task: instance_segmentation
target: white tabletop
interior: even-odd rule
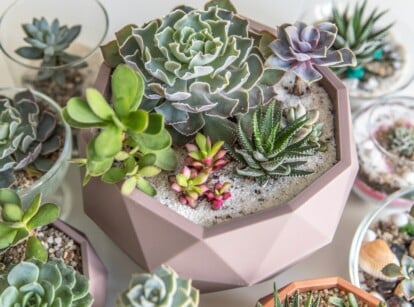
[[[377,205],[365,203],[355,196],[351,194],[332,243],[282,273],[275,279],[278,285],[281,286],[293,280],[329,276],[340,276],[349,280],[348,267],[348,257],[350,244],[357,226],[366,213],[374,209]],[[80,177],[78,169],[72,166],[64,184],[71,190],[73,209],[68,217],[67,222],[86,233],[92,243],[109,270],[108,297],[106,307],[113,307],[117,293],[126,287],[131,273],[142,270],[135,264],[87,217],[83,213]],[[101,0],[109,12],[110,22],[110,28],[108,37],[112,37],[112,33],[123,25],[132,22],[140,24],[147,20],[161,16],[178,4],[184,4],[201,7],[204,1],[200,0]],[[264,0],[233,0],[241,13],[269,25],[275,25],[283,21],[294,21],[301,13],[305,1],[309,6],[318,1],[292,0],[286,1]],[[271,292],[273,280],[251,287],[201,295],[201,307],[253,307],[257,299]],[[409,20],[410,14],[414,9],[414,2],[407,0],[394,1],[395,5],[391,5],[391,0],[381,0],[381,4],[385,7],[392,7],[393,12],[402,19]],[[14,85],[12,81],[7,74],[7,69],[0,55],[0,86]],[[0,0],[0,13],[14,1],[11,0]],[[412,85],[403,92],[408,95],[414,94],[414,86]]]

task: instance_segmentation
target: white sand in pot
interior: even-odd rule
[[[224,168],[210,177],[213,184],[218,180],[223,183],[228,181],[232,184],[230,190],[232,197],[226,201],[220,210],[212,210],[207,201],[201,201],[195,209],[178,202],[178,195],[172,191],[168,182],[168,174],[163,173],[151,180],[158,192],[155,198],[163,204],[195,223],[207,227],[236,217],[243,216],[268,208],[280,205],[291,199],[329,169],[337,162],[336,147],[334,136],[334,118],[332,112],[332,103],[327,93],[323,88],[316,84],[311,85],[310,90],[302,97],[291,95],[280,85],[276,85],[277,99],[284,102],[284,109],[302,102],[307,110],[318,108],[320,114],[319,121],[323,123],[323,133],[321,139],[326,142],[327,148],[326,152],[318,152],[313,156],[307,158],[307,162],[302,168],[306,170],[314,170],[313,174],[302,177],[285,177],[274,180],[270,180],[266,186],[262,187],[251,178],[239,177],[234,171],[237,164],[233,161]]]

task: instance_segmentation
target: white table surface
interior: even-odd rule
[[[349,280],[348,265],[348,257],[350,244],[355,231],[359,223],[365,215],[377,206],[363,202],[355,195],[351,194],[332,243],[277,276],[275,280],[279,286],[294,280],[331,276],[340,276]],[[113,307],[118,292],[126,287],[131,273],[143,271],[130,260],[83,212],[80,178],[78,169],[72,165],[64,184],[71,190],[73,209],[66,221],[86,234],[109,270],[109,282],[107,292],[108,296],[105,307]],[[109,39],[115,31],[123,25],[132,22],[139,24],[152,18],[161,16],[178,4],[184,4],[201,7],[204,1],[198,0],[187,1],[183,0],[101,0],[109,12],[110,22]],[[275,25],[283,21],[293,22],[302,12],[304,2],[309,6],[319,1],[293,0],[286,1],[266,0],[233,0],[240,12],[245,15],[269,25]],[[201,295],[201,307],[254,307],[257,299],[271,292],[273,280],[255,286]],[[393,1],[389,0],[371,0],[375,3],[379,3],[385,7],[391,7],[394,14],[400,19],[409,21],[410,15],[414,8],[414,1],[404,0]],[[4,57],[0,55],[0,86],[9,86],[14,84],[7,74],[7,68],[4,62]],[[0,0],[0,14],[14,1],[9,0]],[[414,85],[410,85],[402,94],[414,95]]]

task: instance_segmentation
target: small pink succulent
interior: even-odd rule
[[[213,191],[209,190],[204,193],[206,197],[209,202],[214,210],[217,210],[221,208],[225,200],[229,199],[231,197],[231,193],[228,190],[230,189],[231,183],[227,182],[223,184],[219,182],[215,183],[214,186]]]

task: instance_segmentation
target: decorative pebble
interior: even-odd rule
[[[404,212],[400,212],[402,213],[395,213],[390,215],[390,221],[398,227],[401,227],[407,225],[409,221],[408,215]]]
[[[365,234],[364,237],[363,241],[366,242],[370,242],[376,239],[377,237],[376,233],[373,230],[369,229],[368,229]]]
[[[362,88],[366,90],[371,91],[375,90],[378,86],[379,84],[377,78],[373,77],[370,77],[367,81],[362,83]]]

